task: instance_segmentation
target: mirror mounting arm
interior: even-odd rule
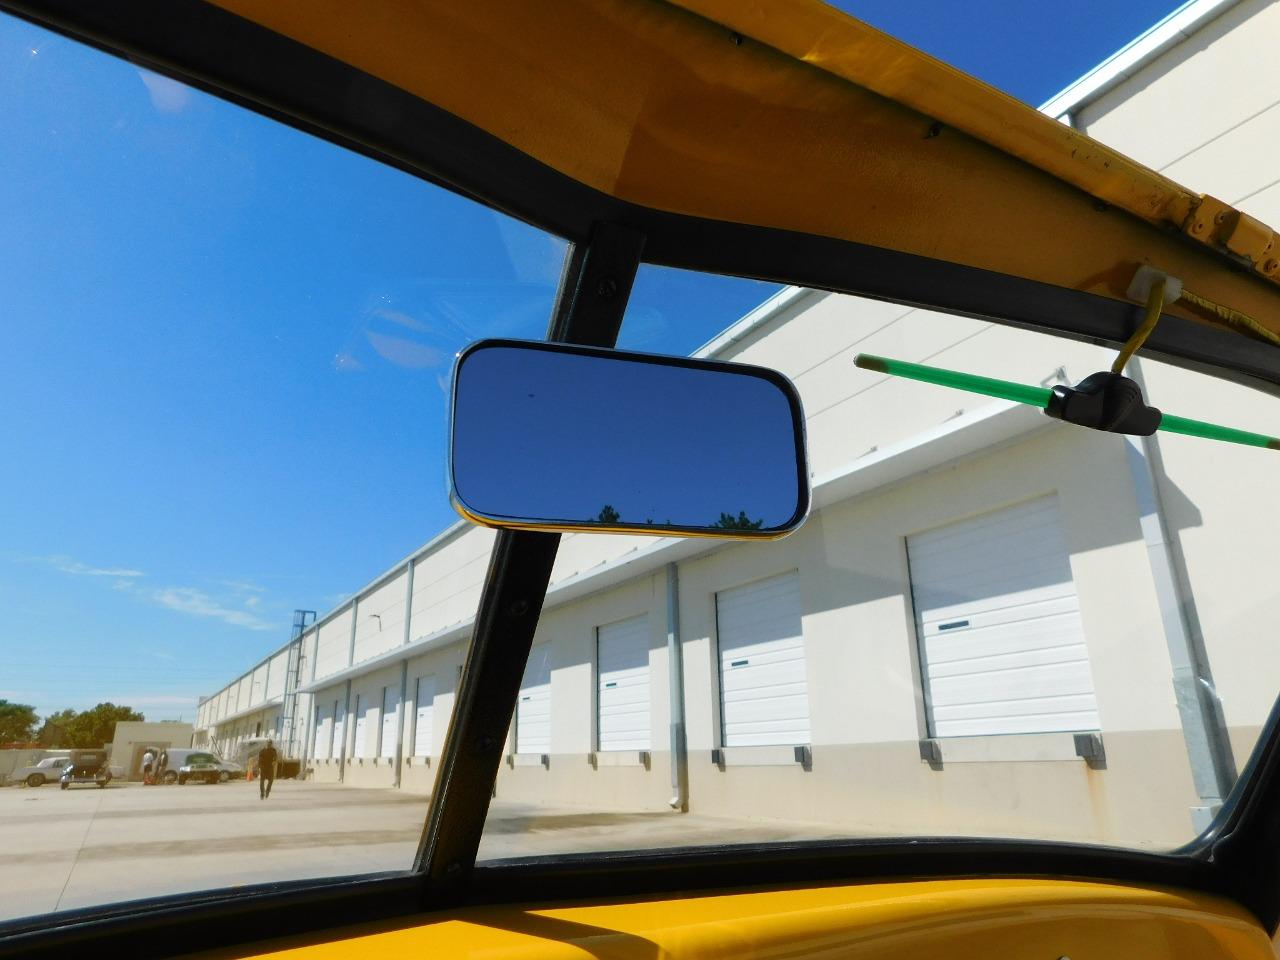
[[[414,869],[424,874],[423,907],[436,907],[463,899],[474,865],[515,705],[559,544],[560,534],[501,530],[497,534],[479,604],[474,634],[469,648]],[[610,348],[614,347],[644,246],[644,234],[618,224],[597,222],[585,248],[574,247],[566,261],[548,334],[550,340]]]
[[[566,262],[547,339],[564,343],[611,348],[615,345],[643,250],[645,235],[622,225],[598,221],[593,226],[588,244],[573,248]]]

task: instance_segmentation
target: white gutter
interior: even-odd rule
[[[1039,111],[1057,119],[1066,119],[1137,73],[1165,52],[1187,39],[1206,24],[1237,4],[1240,0],[1190,0],[1043,104]]]
[[[784,310],[821,291],[799,286],[787,286],[780,290],[691,354],[695,358],[709,358],[718,356],[734,344],[744,339],[781,314]]]

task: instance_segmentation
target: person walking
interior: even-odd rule
[[[257,762],[260,791],[260,799],[266,799],[269,795],[275,778],[278,761],[278,753],[274,747],[272,741],[268,740],[266,744],[258,754]]]
[[[156,757],[151,748],[148,747],[142,758],[143,784],[148,785],[154,783],[152,775]]]

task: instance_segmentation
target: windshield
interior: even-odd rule
[[[312,682],[430,635],[423,611],[446,612],[449,585],[479,582],[488,540],[418,573],[410,594],[404,559],[456,522],[443,485],[447,382],[453,354],[478,336],[544,337],[568,244],[450,192],[24,22],[0,16],[0,172],[0,288],[4,295],[0,507],[0,591],[13,609],[0,642],[0,782],[0,865],[7,875],[0,919],[233,884],[410,868],[458,675],[452,665],[421,684],[416,661],[402,700],[403,665],[393,661],[375,677],[314,692]],[[116,776],[94,792],[58,792],[55,772],[10,776],[29,765],[56,772],[69,749],[108,747]],[[182,767],[211,762],[213,751],[249,769],[187,780]],[[473,613],[454,603],[449,624]],[[272,740],[276,763],[260,760]]]
[[[710,341],[697,355],[770,366],[792,377],[804,401],[815,509],[801,530],[782,541],[726,544],[566,534],[527,668],[481,851],[483,857],[796,839],[930,835],[1053,839],[1168,851],[1207,829],[1248,758],[1280,684],[1280,662],[1255,627],[1280,613],[1280,591],[1270,580],[1268,557],[1279,529],[1258,506],[1280,473],[1275,451],[1168,434],[1132,439],[1056,422],[1033,407],[858,369],[854,357],[869,353],[1045,387],[1075,383],[1111,365],[1115,351],[964,318],[791,287]],[[1280,399],[1145,359],[1126,369],[1161,409],[1265,433],[1280,423]],[[671,271],[645,266],[639,286],[676,283]]]
[[[5,76],[0,284],[10,318],[0,397],[10,469],[0,479],[0,588],[11,602],[3,657],[0,864],[22,878],[0,900],[0,920],[204,888],[410,869],[419,845],[495,535],[457,520],[443,482],[450,361],[479,337],[545,337],[570,248],[564,240],[398,171],[24,23],[0,17]],[[521,682],[480,850],[482,859],[827,838],[969,836],[1071,841],[1148,850],[1175,850],[1209,828],[1251,754],[1280,684],[1280,659],[1266,629],[1280,611],[1273,572],[1275,452],[1177,436],[1129,439],[1048,420],[1037,410],[856,367],[860,352],[1050,388],[1110,367],[1116,351],[957,316],[819,290],[643,265],[628,302],[619,347],[769,366],[794,380],[804,404],[814,505],[805,526],[768,544],[580,534],[563,536],[539,630]],[[1274,435],[1280,420],[1276,397],[1139,356],[1128,371],[1167,412]],[[62,794],[53,775],[76,749],[109,750],[111,780]],[[1232,168],[1224,194],[1264,219],[1279,220],[1271,187]],[[1144,103],[1139,92],[1076,120],[1108,131]]]

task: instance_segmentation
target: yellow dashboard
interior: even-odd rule
[[[660,899],[597,902],[570,906],[511,906],[468,908],[286,940],[202,955],[209,958],[285,957],[318,960],[340,957],[374,957],[385,960],[431,957],[538,958],[742,958],[912,958],[1054,960],[1198,960],[1274,958],[1270,940],[1248,912],[1224,900],[1167,889],[1092,882],[1020,879],[974,879],[867,884],[693,895]]]

